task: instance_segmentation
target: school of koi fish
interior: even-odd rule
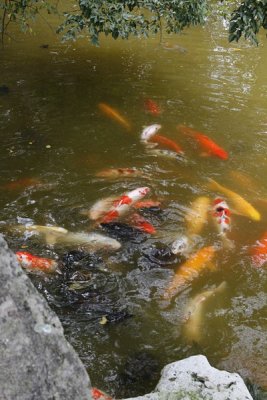
[[[189,287],[192,281],[205,274],[216,270],[216,256],[221,251],[235,251],[235,242],[231,235],[231,228],[236,214],[257,222],[261,220],[260,212],[242,196],[211,178],[206,178],[206,188],[210,195],[196,197],[187,208],[184,217],[184,234],[177,237],[169,244],[170,255],[181,255],[184,261],[175,267],[175,272],[171,280],[167,283],[162,295],[162,303],[168,304],[185,289]],[[111,197],[101,198],[91,206],[89,210],[81,211],[91,222],[91,232],[71,232],[62,227],[27,224],[17,226],[16,229],[29,235],[38,235],[48,247],[60,244],[73,248],[74,247],[90,252],[106,251],[110,252],[119,250],[123,245],[120,241],[103,234],[94,231],[99,230],[108,225],[121,222],[147,235],[155,235],[160,234],[152,223],[144,217],[140,211],[145,209],[162,208],[164,201],[160,199],[147,199],[151,191],[149,187],[145,186]],[[210,298],[220,295],[227,287],[226,281],[221,284],[198,294],[190,299],[184,310],[183,332],[188,342],[200,342],[202,337],[203,309]],[[165,157],[175,160],[188,159],[182,145],[161,133],[162,127],[158,122],[145,127],[139,135],[139,139],[148,153],[157,157]],[[177,125],[177,131],[182,139],[189,140],[200,156],[217,158],[226,162],[229,158],[229,154],[207,135],[185,125]],[[54,259],[43,258],[25,251],[18,250],[16,254],[17,259],[21,266],[30,272],[34,272],[48,274],[61,273],[62,264]],[[260,238],[255,238],[255,244],[248,248],[247,255],[251,260],[251,266],[257,268],[263,268],[267,261],[267,229]],[[130,179],[145,175],[142,170],[132,167],[106,168],[96,172],[95,176],[102,179],[113,180],[120,178]],[[128,132],[135,133],[131,123],[116,109],[105,103],[99,103],[98,108],[103,115],[118,124]],[[214,230],[214,244],[199,248],[198,238],[209,223],[214,225],[217,235]],[[33,178],[6,184],[5,189],[10,190],[17,190],[21,187],[43,184],[38,180]],[[161,108],[151,99],[145,99],[144,104],[145,111],[151,114],[154,118],[161,114]],[[111,399],[105,394],[94,387],[92,395],[94,399]]]

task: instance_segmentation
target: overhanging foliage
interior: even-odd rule
[[[88,34],[93,44],[98,45],[100,34],[111,35],[114,39],[119,38],[127,39],[131,36],[147,37],[149,35],[164,31],[168,33],[178,33],[186,27],[193,25],[204,24],[214,7],[218,10],[218,6],[226,11],[230,12],[229,41],[237,41],[243,36],[257,44],[257,35],[261,27],[267,30],[267,0],[250,0],[238,1],[222,0],[218,2],[203,0],[74,0],[75,11],[63,13],[65,19],[56,32],[63,34],[63,39],[74,39]],[[49,13],[57,13],[57,0],[0,0],[0,31],[3,41],[4,35],[8,34],[7,29],[10,23],[14,22],[18,24],[23,31],[31,30],[31,21],[45,9]]]

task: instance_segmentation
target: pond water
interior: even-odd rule
[[[63,275],[49,276],[30,274],[32,280],[61,319],[67,338],[77,351],[89,372],[92,384],[119,398],[145,394],[154,388],[165,364],[196,354],[205,354],[213,366],[240,373],[262,398],[267,389],[266,374],[266,267],[255,268],[248,251],[267,229],[267,185],[266,180],[267,150],[267,57],[265,36],[260,36],[260,47],[251,47],[248,43],[228,44],[227,33],[222,26],[213,25],[212,29],[193,28],[178,36],[155,37],[148,40],[115,41],[103,38],[100,49],[93,47],[85,41],[63,44],[45,26],[34,36],[18,36],[18,41],[9,41],[1,51],[0,86],[6,85],[9,89],[0,93],[1,174],[0,219],[1,229],[11,249],[28,251],[36,255],[62,260],[65,264]],[[223,247],[211,214],[194,241],[194,251],[214,244],[218,249],[213,260],[214,270],[204,270],[167,304],[163,296],[175,272],[186,257],[170,255],[169,247],[176,237],[187,234],[186,216],[194,201],[202,195],[213,201],[219,194],[231,205],[231,200],[208,185],[208,178],[212,178],[250,202],[261,214],[260,222],[232,213],[230,236],[232,248]],[[146,199],[161,201],[161,207],[139,211],[157,230],[153,235],[130,229],[125,219],[123,225],[95,226],[82,211],[89,210],[97,200],[112,196],[119,197],[124,193],[145,185],[151,189]],[[83,253],[76,243],[68,247],[47,245],[43,240],[15,229],[17,225],[27,223],[64,227],[73,233],[94,231],[118,239],[123,246],[116,252]],[[185,159],[172,159],[151,155],[139,138],[143,128],[155,123],[163,125],[159,133],[178,143],[184,149]],[[227,287],[203,303],[198,334],[192,343],[185,329],[185,309],[190,299],[200,293],[214,288],[225,281]],[[193,139],[185,135],[177,127],[180,123],[204,133],[228,152],[228,160],[201,154]],[[111,179],[95,176],[103,168],[139,168],[141,175]],[[130,123],[130,130],[100,111],[98,103],[105,103],[117,110]],[[161,112],[155,116],[143,105],[146,99],[154,100]],[[84,283],[77,281],[78,272],[83,274]],[[39,184],[29,184],[28,178],[38,180]]]

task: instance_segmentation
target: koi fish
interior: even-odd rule
[[[182,235],[174,241],[171,245],[171,250],[172,254],[174,254],[187,255],[191,248],[191,244],[189,238],[186,236]]]
[[[143,198],[150,190],[148,187],[142,187],[134,190],[123,195],[117,199],[113,201],[112,207],[104,214],[99,223],[107,223],[112,221],[124,215],[129,212],[129,211],[134,204],[135,203]]]
[[[39,179],[35,178],[21,178],[23,179],[18,179],[18,180],[7,183],[5,185],[1,186],[3,189],[12,190],[20,190],[24,188],[29,187],[40,185],[42,183]]]
[[[145,99],[144,104],[145,110],[152,114],[157,116],[161,114],[161,111],[159,107],[156,103],[156,102],[148,98],[149,99]]]
[[[103,215],[109,211],[109,210],[113,205],[114,201],[116,201],[116,197],[112,196],[114,197],[110,197],[103,199],[98,200],[90,209],[89,211],[85,210],[81,210],[81,214],[87,216],[92,220],[97,220],[103,216],[105,216]],[[134,209],[149,208],[156,207],[160,207],[160,203],[159,201],[152,200],[148,200],[144,201],[138,201],[132,204]]]
[[[105,178],[114,179],[121,177],[125,178],[132,177],[137,177],[142,175],[142,171],[138,170],[134,168],[111,168],[109,169],[105,169],[98,172],[97,172],[95,176],[97,177],[101,177]]]
[[[227,161],[228,157],[228,154],[224,149],[219,146],[212,140],[207,136],[200,132],[196,131],[193,129],[189,127],[182,125],[178,125],[177,128],[183,133],[195,139],[196,141],[208,155],[212,155]]]
[[[209,182],[209,185],[210,189],[218,191],[225,195],[231,202],[233,206],[233,209],[239,214],[250,218],[256,221],[260,221],[261,217],[260,213],[249,203],[246,200],[236,193],[218,183],[214,180],[210,178],[208,178]]]
[[[231,214],[229,208],[227,204],[224,200],[218,198],[214,200],[213,213],[214,221],[218,230],[220,236],[221,236],[223,243],[224,247],[229,249],[229,250],[234,248],[233,242],[227,237],[227,233],[230,231],[231,227],[231,221],[230,216]]]
[[[251,179],[253,178],[243,172],[237,170],[233,170],[229,172],[229,174],[232,180],[234,180],[234,184],[236,184],[236,183],[241,187],[246,190],[257,192],[259,191],[259,184],[255,183],[255,179]]]
[[[144,128],[141,134],[141,141],[146,143],[151,137],[157,133],[157,131],[161,129],[161,125],[157,124],[153,124]]]
[[[215,219],[219,232],[219,234],[224,235],[230,230],[230,211],[227,204],[223,199],[218,198],[214,200],[213,215]]]
[[[58,267],[58,263],[52,259],[44,258],[33,255],[29,252],[19,251],[20,252],[16,252],[17,259],[20,265],[24,268],[30,271],[40,271],[48,273],[55,273]]]
[[[132,129],[131,128],[131,126],[129,122],[115,109],[108,105],[104,103],[99,103],[98,106],[101,111],[106,115],[117,122],[128,130]]]
[[[139,214],[135,213],[130,217],[129,221],[131,225],[139,230],[146,233],[152,234],[156,233],[156,231],[155,227],[151,224],[144,218]]]
[[[252,257],[252,263],[255,267],[259,268],[263,266],[263,264],[265,264],[267,260],[267,230],[262,236],[256,243],[255,245],[250,248],[249,252]]]
[[[97,220],[102,217],[105,213],[107,213],[112,206],[114,201],[116,200],[116,197],[114,196],[112,197],[106,197],[108,198],[98,200],[90,209],[89,211],[85,210],[81,211],[81,214],[84,215],[88,216],[91,220]]]
[[[147,208],[151,208],[156,207],[154,208],[159,208],[161,205],[160,201],[150,200],[140,200],[142,201],[138,201],[132,206],[136,209]]]
[[[183,155],[183,153],[178,153],[170,150],[164,149],[147,149],[147,154],[148,154],[155,157],[161,157],[169,159],[174,159],[180,161],[187,162],[186,158]]]
[[[200,342],[202,334],[203,315],[204,311],[204,305],[206,304],[207,300],[216,295],[223,292],[227,285],[225,281],[218,286],[213,289],[208,290],[198,294],[190,300],[185,309],[185,311],[183,331],[187,341],[192,342],[196,342],[196,343]]]
[[[50,245],[54,245],[57,241],[57,240],[60,236],[64,236],[69,232],[65,228],[54,226],[31,225],[30,225],[26,225],[25,227],[26,231],[30,231],[34,234],[40,234],[44,236],[45,238],[46,243]]]
[[[93,399],[94,400],[112,400],[112,397],[108,396],[107,394],[100,390],[94,387],[92,387],[91,391],[91,395]]]
[[[70,232],[62,227],[48,226],[32,225],[24,227],[27,231],[30,231],[34,234],[41,234],[44,238],[45,242],[49,245],[56,245],[60,244],[68,246],[76,245],[82,248],[82,249],[95,251],[102,250],[116,250],[120,248],[121,244],[116,240],[106,236],[93,232],[89,233],[81,232]]]
[[[70,231],[67,235],[63,236],[57,238],[56,244],[61,244],[67,246],[71,246],[76,245],[80,247],[81,249],[89,251],[97,251],[101,250],[110,251],[116,251],[121,247],[121,243],[114,239],[104,235],[92,232],[91,233],[79,232],[75,233]]]
[[[173,295],[178,293],[184,289],[189,283],[201,273],[205,270],[213,270],[215,269],[211,262],[215,255],[215,247],[211,246],[202,248],[195,253],[184,263],[179,267],[172,280],[166,290],[163,297],[166,299],[170,299]]]
[[[182,149],[177,143],[170,139],[166,137],[161,135],[156,134],[149,138],[149,140],[150,142],[160,144],[172,150],[177,153],[183,153],[183,151]]]
[[[210,205],[210,199],[204,196],[200,196],[192,202],[190,209],[188,211],[185,216],[186,225],[187,231],[187,235],[190,237],[197,235],[202,231],[203,227],[207,222],[208,212]]]

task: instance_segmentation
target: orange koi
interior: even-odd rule
[[[94,387],[92,387],[91,391],[91,395],[93,399],[94,400],[112,400],[112,397],[108,396],[107,394],[100,390]]]
[[[41,181],[36,178],[21,178],[21,179],[11,182],[8,183],[2,186],[2,188],[9,190],[20,190],[27,187],[36,186],[42,183],[41,182]]]
[[[194,254],[184,263],[179,267],[167,289],[164,294],[164,299],[170,299],[173,295],[178,293],[185,288],[186,285],[188,284],[202,272],[207,269],[214,270],[214,267],[211,263],[211,261],[214,257],[215,253],[215,249],[212,245],[208,247],[205,247],[199,250]]]
[[[17,259],[21,266],[26,269],[32,271],[40,271],[48,273],[55,273],[58,267],[58,263],[55,261],[51,259],[44,258],[33,255],[32,254],[28,252],[20,251],[21,252],[16,252]]]
[[[263,264],[265,264],[267,260],[267,230],[262,236],[260,240],[257,241],[255,245],[250,248],[249,252],[252,257],[252,263],[255,267],[259,268],[263,266]]]
[[[161,203],[159,201],[151,200],[142,200],[144,201],[139,201],[134,204],[133,207],[136,209],[144,208],[159,207],[161,206]]]
[[[196,141],[208,155],[212,155],[227,161],[228,157],[228,154],[224,149],[219,146],[212,140],[207,136],[202,133],[195,130],[189,127],[182,125],[178,125],[177,127],[182,133],[187,135],[195,139]]]
[[[126,214],[136,202],[142,199],[150,190],[148,187],[142,187],[134,190],[123,195],[117,199],[113,200],[112,207],[104,214],[99,223],[107,223],[112,221]]]
[[[156,102],[148,98],[149,99],[145,99],[144,104],[145,110],[152,114],[157,116],[161,114],[161,111],[159,107],[156,103]]]
[[[170,139],[166,137],[161,135],[155,134],[155,135],[151,137],[149,141],[151,142],[160,144],[178,153],[183,153],[183,151],[182,149],[177,143]]]
[[[135,213],[130,217],[129,221],[134,227],[146,233],[152,234],[156,233],[156,231],[155,227],[146,220],[140,215],[136,213]]]
[[[99,103],[98,106],[101,111],[106,115],[114,120],[123,126],[128,130],[132,129],[131,128],[131,126],[129,122],[115,109],[104,103]]]

